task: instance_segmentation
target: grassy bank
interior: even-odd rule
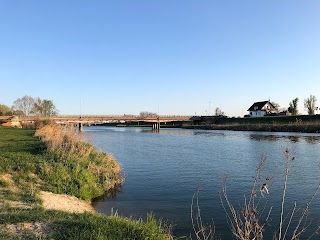
[[[186,129],[193,129],[216,130],[222,130],[245,131],[256,131],[279,132],[296,132],[315,133],[319,133],[320,131],[320,122],[312,122],[308,123],[302,123],[280,124],[275,123],[271,124],[256,124],[244,123],[238,124],[240,123],[228,124],[215,124],[197,125],[193,125],[185,126]]]
[[[47,160],[42,162],[37,169],[37,173],[42,180],[46,182],[45,189],[57,193],[63,193],[75,196],[82,199],[89,201],[94,198],[103,195],[106,190],[113,189],[122,183],[121,169],[119,165],[112,156],[96,150],[91,144],[85,143],[82,135],[71,127],[66,127],[55,125],[47,125],[36,131],[35,136],[39,137],[45,144],[47,149],[45,156]]]
[[[42,206],[42,200],[39,195],[40,191],[48,191],[67,194],[89,201],[93,198],[101,195],[107,190],[115,187],[123,181],[120,167],[113,157],[96,150],[89,144],[82,142],[81,136],[67,129],[58,129],[58,125],[51,128],[45,128],[36,133],[38,137],[34,137],[35,130],[0,128],[0,211],[0,239],[7,239],[168,239],[172,238],[159,222],[150,215],[146,222],[115,216],[106,216],[89,213],[68,213],[59,211],[45,210]]]
[[[3,227],[0,230],[0,239],[55,239],[59,240],[68,239],[81,239],[85,240],[100,239],[158,239],[172,239],[163,229],[163,227],[160,222],[156,221],[152,215],[149,215],[147,220],[144,222],[140,220],[135,220],[127,218],[122,218],[116,215],[112,216],[106,216],[88,213],[77,214],[51,210],[47,211],[40,208],[27,209],[17,209],[12,208],[5,211],[1,211],[0,216],[0,225]],[[16,228],[21,228],[22,224],[27,225],[26,223],[30,223],[30,227],[19,231],[15,231]],[[35,226],[37,226],[37,231],[34,231]]]

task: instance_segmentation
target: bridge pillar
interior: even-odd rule
[[[156,122],[158,123],[153,123],[152,126],[153,131],[159,131],[160,129],[160,122]]]
[[[83,129],[83,126],[81,122],[79,122],[78,126],[79,128],[80,133]]]

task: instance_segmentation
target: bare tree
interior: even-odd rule
[[[298,115],[298,100],[300,99],[296,98],[292,100],[289,104],[288,112],[289,112],[293,115]]]
[[[142,111],[144,112],[140,112],[140,117],[142,118],[153,117],[157,117],[158,115],[158,114],[146,111]]]
[[[47,117],[55,115],[57,115],[58,111],[52,100],[43,99],[37,98],[35,99],[30,96],[25,96],[23,97],[18,99],[14,101],[13,108],[15,113],[19,113],[19,115],[23,115],[28,116],[32,114],[39,117],[41,116],[43,117]]]
[[[313,115],[316,108],[316,104],[317,100],[315,96],[310,94],[309,98],[305,99],[304,101],[304,105],[305,109],[307,109],[309,115]]]
[[[30,96],[28,96],[26,95],[21,98],[16,99],[13,104],[13,108],[15,111],[19,111],[23,112],[24,115],[28,116],[32,113],[34,105],[34,99]]]

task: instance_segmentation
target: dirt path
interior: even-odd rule
[[[85,211],[94,213],[96,212],[94,208],[88,203],[73,196],[71,196],[64,194],[56,194],[49,192],[41,191],[40,193],[40,197],[43,201],[43,207],[46,209],[57,210],[80,213],[85,212]]]

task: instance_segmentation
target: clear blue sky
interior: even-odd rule
[[[25,95],[53,100],[61,114],[79,114],[81,104],[82,114],[138,114],[142,111],[158,112],[158,105],[160,114],[173,114],[186,115],[213,113],[214,108],[219,107],[230,116],[242,116],[254,101],[269,100],[277,102],[283,107],[287,107],[292,99],[299,97],[299,108],[303,113],[303,100],[311,94],[316,95],[320,106],[320,0],[301,1],[291,0],[283,1],[273,0],[253,1],[203,0],[126,0],[107,1],[57,0],[24,0],[8,1],[2,0],[0,4],[0,103],[11,106],[14,100]]]

